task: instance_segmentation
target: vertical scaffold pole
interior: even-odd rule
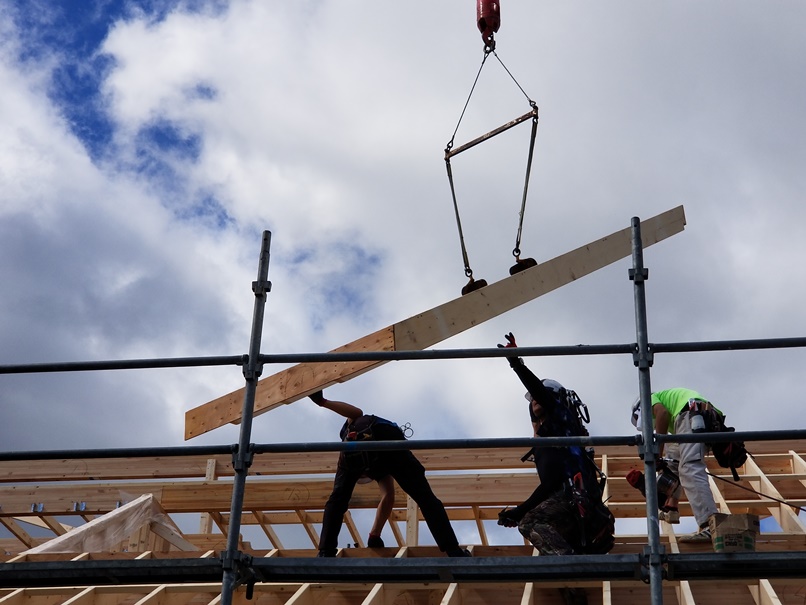
[[[257,279],[251,286],[255,296],[251,339],[248,358],[243,369],[245,380],[245,391],[238,447],[233,454],[234,479],[227,539],[227,549],[224,554],[222,563],[223,571],[221,601],[222,605],[231,605],[234,591],[239,581],[243,582],[246,574],[247,596],[251,596],[251,585],[248,580],[250,557],[238,550],[246,480],[252,461],[253,452],[250,441],[256,388],[262,369],[262,363],[259,362],[266,296],[271,289],[271,284],[268,280],[271,236],[270,231],[263,231]]]
[[[652,605],[662,605],[662,567],[664,554],[660,545],[656,464],[656,456],[658,449],[654,434],[654,426],[651,405],[651,393],[650,370],[653,360],[648,341],[645,282],[648,278],[648,272],[643,263],[643,250],[639,217],[633,217],[631,222],[632,232],[632,252],[633,266],[628,275],[634,284],[634,299],[637,347],[634,353],[634,362],[639,371],[639,389],[641,412],[641,430],[643,437],[643,446],[647,519],[648,549],[648,564]]]

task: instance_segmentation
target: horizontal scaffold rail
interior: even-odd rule
[[[463,583],[589,581],[646,580],[647,556],[642,554],[618,555],[588,555],[537,557],[483,557],[454,559],[443,557],[402,558],[344,557],[325,559],[314,557],[287,558],[277,557],[244,558],[241,562],[256,582],[331,582],[335,583],[378,582],[459,582]],[[25,562],[0,564],[0,588],[75,586],[102,586],[118,584],[195,583],[221,581],[223,563],[219,557],[199,558]],[[799,553],[666,554],[663,562],[669,580],[710,580],[760,578],[806,578],[806,559]]]
[[[337,362],[470,359],[507,357],[513,354],[512,349],[490,348],[471,348],[467,349],[443,349],[343,352],[266,354],[259,355],[259,361],[264,364]],[[172,368],[177,367],[248,366],[249,355],[231,355],[170,358],[36,363],[26,364],[0,364],[0,374],[51,373],[58,372]],[[806,347],[806,337],[726,340],[668,343],[649,343],[649,350],[653,353],[670,353],[792,348]],[[578,356],[612,354],[635,354],[638,348],[635,343],[593,345],[589,344],[528,347],[518,347],[516,351],[520,357]]]
[[[644,442],[640,434],[624,436],[585,436],[522,438],[440,439],[431,439],[381,442],[319,442],[251,444],[250,450],[255,454],[361,451],[390,451],[436,449],[531,448],[540,448],[579,445],[588,446],[639,446]],[[237,453],[237,444],[214,446],[182,446],[155,448],[110,448],[0,452],[0,461],[80,459],[158,457],[173,457],[195,455],[206,455],[211,456]],[[662,434],[656,436],[658,442],[669,443],[751,441],[806,440],[806,429],[784,430],[740,431],[732,432],[686,434],[682,435]]]

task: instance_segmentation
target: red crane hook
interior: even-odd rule
[[[494,33],[498,31],[500,26],[500,3],[496,0],[477,0],[477,26],[482,35],[482,38],[485,44],[485,51],[489,52],[495,49]]]

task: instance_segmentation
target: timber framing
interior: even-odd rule
[[[239,546],[255,584],[236,588],[234,602],[296,605],[446,603],[560,603],[558,587],[584,587],[591,603],[647,603],[645,534],[619,533],[614,551],[604,556],[538,557],[514,529],[509,544],[490,544],[488,536],[502,507],[519,503],[537,485],[535,470],[520,460],[524,448],[470,448],[453,450],[417,450],[417,455],[429,472],[429,479],[459,534],[475,556],[470,559],[449,559],[432,546],[419,544],[410,526],[423,520],[399,488],[391,521],[396,542],[383,549],[342,548],[337,559],[317,560],[315,546],[324,505],[331,490],[336,452],[277,453],[256,455],[247,485],[241,529],[260,538],[241,539]],[[93,458],[0,462],[0,522],[23,529],[1,540],[0,603],[54,604],[59,603],[219,603],[221,588],[222,560],[234,472],[231,458],[192,455],[169,458]],[[806,587],[806,526],[792,507],[806,505],[806,440],[748,442],[755,457],[739,470],[742,481],[737,483],[709,457],[712,487],[721,512],[756,514],[775,521],[776,531],[762,531],[755,553],[715,555],[709,545],[679,543],[675,525],[660,524],[665,557],[664,603],[683,603],[795,603]],[[32,547],[61,539],[72,528],[87,527],[86,519],[111,514],[141,494],[150,494],[176,523],[193,529],[173,541],[145,526],[107,551],[23,554]],[[597,461],[608,473],[608,504],[618,519],[646,519],[645,502],[625,478],[630,469],[643,467],[634,446],[598,446]],[[359,519],[358,511],[374,509],[379,496],[376,486],[358,485],[351,506],[356,533],[366,536],[368,521]],[[276,547],[272,536],[293,526],[307,543],[291,548]],[[213,520],[207,532],[195,533],[204,514]],[[343,544],[354,541],[346,524],[340,537]],[[681,514],[691,514],[684,500]],[[182,549],[188,543],[198,551]]]

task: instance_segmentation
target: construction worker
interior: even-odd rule
[[[499,525],[518,528],[521,533],[542,555],[563,555],[587,553],[604,554],[613,547],[614,517],[602,502],[597,469],[590,454],[580,446],[534,448],[533,453],[540,483],[529,498],[518,506],[499,512]],[[535,437],[556,437],[587,434],[578,417],[565,403],[569,392],[557,382],[549,379],[542,380],[526,367],[522,359],[514,355],[507,358],[511,366],[527,389],[526,397]],[[505,336],[507,343],[498,347],[517,348],[514,336],[510,333]]]
[[[441,551],[452,557],[469,557],[471,553],[460,547],[443,505],[433,492],[425,476],[425,468],[409,450],[390,450],[386,451],[340,453],[333,490],[325,506],[318,557],[334,557],[337,552],[337,539],[356,483],[363,477],[378,480],[380,485],[393,479],[417,503],[436,542]],[[340,434],[343,441],[381,441],[406,439],[403,433],[395,423],[376,416],[365,415],[361,409],[349,403],[327,400],[321,391],[309,396],[313,402],[346,418]],[[376,514],[376,522],[371,533],[377,529],[379,533],[388,516],[393,500],[393,492],[386,516]]]
[[[695,533],[679,538],[680,542],[711,542],[711,533],[709,527],[709,519],[718,511],[711,491],[705,459],[708,448],[705,443],[670,443],[665,458],[666,463],[671,471],[679,477],[680,484],[686,495],[699,528]],[[683,388],[673,388],[651,393],[651,402],[655,434],[666,434],[670,432],[679,435],[706,431],[703,413],[707,417],[712,409],[721,414],[707,399],[695,391]],[[631,420],[636,429],[641,430],[640,397],[633,405]],[[676,506],[681,494],[679,488],[667,500],[667,505]],[[660,443],[659,457],[663,457],[665,443]]]

